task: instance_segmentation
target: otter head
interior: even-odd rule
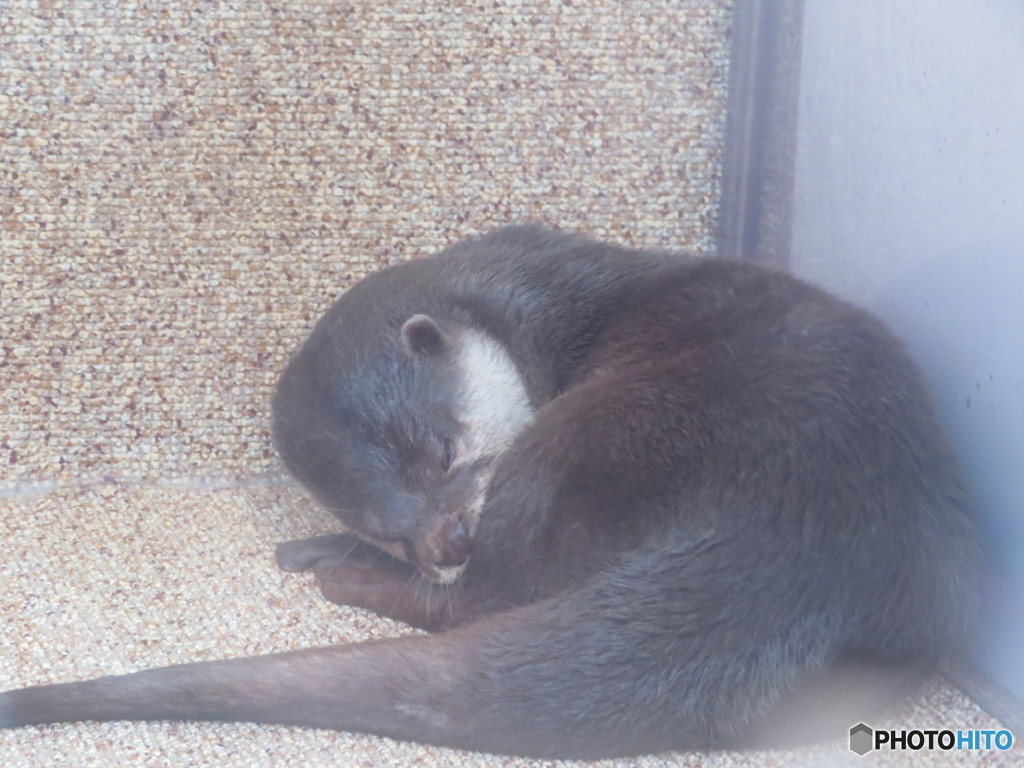
[[[456,581],[468,561],[494,463],[532,413],[521,375],[503,347],[484,333],[455,323],[443,323],[420,313],[392,326],[384,337],[361,335],[358,326],[343,337],[345,325],[320,325],[282,375],[274,400],[274,432],[278,449],[292,474],[351,530],[396,557],[413,563],[427,579],[441,584]]]

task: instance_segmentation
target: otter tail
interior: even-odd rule
[[[373,733],[401,739],[484,751],[537,757],[592,758],[749,743],[828,708],[818,705],[788,708],[795,691],[807,691],[804,702],[815,699],[845,706],[830,713],[833,727],[848,728],[862,705],[878,696],[862,674],[822,678],[833,658],[843,618],[802,599],[821,590],[802,590],[798,584],[758,583],[762,566],[748,550],[745,557],[707,538],[682,547],[667,542],[637,550],[575,591],[483,619],[449,632],[258,657],[184,665],[76,683],[42,686],[0,694],[0,727],[82,720],[203,720],[268,722]],[[875,677],[892,687],[893,677]],[[863,687],[867,697],[850,696]]]

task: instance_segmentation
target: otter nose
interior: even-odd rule
[[[459,518],[446,525],[442,532],[443,538],[440,561],[436,565],[445,567],[463,565],[469,558],[472,545],[472,540],[467,524]]]

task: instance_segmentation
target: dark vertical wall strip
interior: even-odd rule
[[[734,8],[730,82],[718,253],[724,257],[741,259],[785,269],[789,262],[793,183],[797,125],[803,0],[737,0]]]

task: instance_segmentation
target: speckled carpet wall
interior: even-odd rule
[[[275,471],[264,422],[268,392],[287,355],[318,313],[353,279],[382,264],[435,249],[459,236],[528,217],[626,241],[708,251],[714,234],[724,112],[730,3],[723,0],[659,0],[651,2],[292,2],[13,1],[0,4],[0,198],[3,311],[0,323],[3,404],[8,408],[0,451],[4,486],[196,477],[249,477]]]
[[[634,244],[708,252],[714,239],[721,159],[731,2],[724,0],[433,2],[0,0],[0,617],[0,688],[126,671],[154,665],[360,640],[409,630],[362,611],[327,605],[304,576],[278,573],[271,558],[273,542],[332,530],[332,522],[283,479],[266,431],[269,393],[288,355],[330,301],[366,271],[512,220],[535,219]],[[363,736],[250,725],[82,724],[0,733],[0,765],[110,766],[545,765],[409,745]],[[850,753],[834,745],[809,752],[665,756],[615,766],[747,766],[844,763]],[[955,691],[938,681],[894,721],[992,728],[990,721]]]

